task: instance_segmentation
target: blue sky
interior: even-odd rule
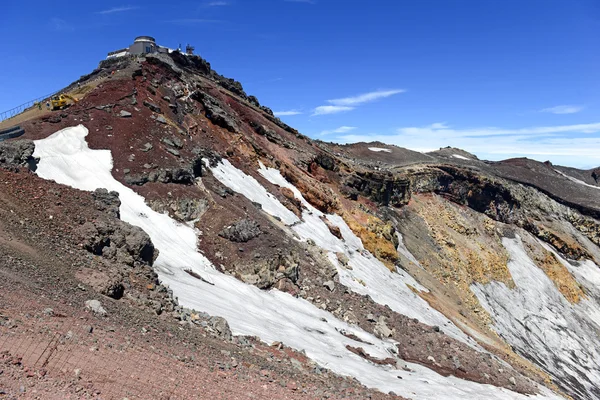
[[[483,158],[494,159],[522,156],[582,167],[600,166],[600,127],[599,74],[600,0],[292,0],[152,1],[57,2],[35,1],[5,4],[0,19],[0,32],[4,38],[0,51],[0,112],[58,89],[94,69],[107,52],[127,46],[137,35],[153,35],[161,45],[172,47],[189,43],[222,74],[240,80],[247,92],[280,114],[283,120],[313,138],[340,142],[377,140],[419,150],[430,150],[449,145],[463,148]]]

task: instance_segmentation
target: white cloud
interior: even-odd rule
[[[561,105],[559,106],[558,106],[542,109],[541,112],[557,114],[572,114],[577,113],[583,110],[584,108],[583,106],[571,105]]]
[[[121,7],[115,7],[110,9],[104,10],[97,12],[99,14],[110,14],[128,11],[138,9],[138,7],[130,6],[123,6]]]
[[[52,18],[50,21],[50,25],[53,30],[58,31],[73,31],[74,29],[68,22],[62,19],[58,18]]]
[[[495,160],[519,156],[529,157],[543,161],[548,159],[555,160],[574,166],[593,165],[600,165],[600,154],[597,150],[600,146],[600,123],[514,128],[485,127],[481,128],[457,129],[451,127],[444,123],[437,123],[426,126],[420,127],[404,127],[397,129],[394,134],[343,134],[333,137],[334,141],[345,143],[379,141],[419,151],[431,151],[447,146],[462,148],[483,158]]]
[[[334,114],[353,110],[356,107],[340,106],[331,105],[328,105],[324,106],[320,106],[315,108],[312,115],[314,116],[319,115],[323,115]]]
[[[274,115],[278,117],[281,116],[289,116],[298,115],[302,114],[302,112],[297,110],[289,110],[287,111],[282,111],[274,112]]]
[[[348,126],[341,126],[341,127],[331,130],[325,130],[320,133],[320,135],[327,135],[337,133],[347,133],[356,129],[358,129],[356,127]]]
[[[351,97],[329,100],[328,99],[328,103],[338,106],[355,106],[366,103],[378,100],[378,99],[385,98],[401,93],[406,91],[402,89],[397,89],[395,90],[383,90],[366,93]]]

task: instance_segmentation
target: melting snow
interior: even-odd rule
[[[376,152],[383,152],[392,153],[392,151],[390,149],[374,147],[371,147],[367,148],[371,151]]]
[[[502,283],[494,282],[486,285],[478,284],[472,285],[472,289],[482,305],[494,319],[496,331],[519,352],[534,360],[548,372],[568,387],[569,394],[577,398],[586,399],[600,399],[598,384],[600,380],[600,309],[597,297],[582,301],[578,304],[571,304],[562,295],[550,279],[528,256],[518,235],[516,239],[503,238],[503,243],[510,256],[508,266],[516,286],[513,290]],[[600,269],[590,261],[574,266],[562,258],[558,253],[554,252],[557,257],[585,287],[599,295]]]
[[[457,327],[441,313],[429,306],[427,302],[415,294],[409,286],[421,291],[428,290],[420,285],[406,272],[398,269],[393,273],[380,261],[364,248],[362,242],[351,230],[339,215],[325,215],[306,201],[299,190],[285,179],[278,170],[265,167],[261,162],[259,173],[271,183],[291,190],[307,209],[303,213],[301,222],[293,221],[292,229],[305,241],[310,239],[327,252],[330,260],[337,268],[340,280],[343,285],[362,295],[370,295],[372,299],[380,304],[388,305],[392,310],[420,321],[429,325],[442,327],[447,334],[477,349],[482,350],[475,341]],[[252,200],[263,204],[263,210],[267,211],[271,209],[277,210],[279,218],[282,214],[281,207],[287,210],[275,197],[267,193],[260,183],[233,166],[228,160],[223,160],[218,166],[212,169],[214,176],[222,183]],[[344,240],[335,237],[323,221],[321,217],[326,217],[330,223],[339,227]],[[351,269],[344,268],[338,261],[336,253],[344,253],[348,258]]]
[[[266,292],[217,271],[206,258],[197,251],[195,232],[190,226],[178,223],[165,214],[159,214],[147,206],[143,198],[114,179],[111,174],[112,160],[110,150],[90,150],[85,140],[88,130],[82,125],[59,131],[45,139],[37,141],[34,156],[41,158],[36,173],[41,177],[84,190],[103,188],[119,192],[121,203],[121,216],[123,220],[144,229],[161,253],[154,265],[162,282],[171,287],[182,305],[226,318],[235,334],[255,335],[268,343],[279,341],[298,350],[305,350],[308,357],[339,374],[353,376],[365,385],[416,399],[442,398],[447,399],[532,399],[525,396],[489,385],[484,385],[462,380],[452,376],[444,377],[420,365],[407,363],[412,372],[375,365],[348,351],[346,345],[363,347],[370,355],[379,358],[391,357],[394,351],[395,343],[380,340],[364,331],[339,320],[329,313],[319,309],[306,301],[275,290]],[[292,222],[291,218],[273,201],[273,197],[256,186],[258,182],[232,170],[228,163],[224,163],[226,171],[233,174],[231,184],[241,190],[256,189],[255,199],[271,207],[273,213]],[[368,268],[381,267],[369,257],[353,261],[354,265],[365,263]],[[206,283],[185,273],[183,269],[191,269],[213,283]],[[356,342],[342,335],[343,331],[353,334],[372,345]],[[539,398],[559,398],[543,387]],[[348,243],[355,248],[360,247],[355,239],[348,237]],[[344,247],[342,243],[331,243],[332,248]],[[417,305],[422,312],[429,312]]]

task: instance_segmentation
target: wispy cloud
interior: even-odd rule
[[[406,91],[402,89],[397,89],[395,90],[382,90],[361,94],[356,96],[337,99],[329,100],[327,102],[334,105],[339,106],[355,106],[366,103],[375,101],[384,98],[386,98]]]
[[[213,23],[221,23],[224,21],[220,20],[207,19],[195,18],[185,18],[183,19],[178,19],[168,20],[164,21],[164,22],[172,24],[185,26],[186,25],[195,25]]]
[[[572,114],[577,113],[583,110],[584,108],[583,106],[573,105],[560,105],[553,107],[547,108],[540,110],[542,112],[556,114]]]
[[[97,12],[97,14],[101,14],[105,15],[107,14],[111,14],[129,11],[138,9],[140,7],[134,6],[122,6],[120,7],[116,7],[104,10]]]
[[[302,112],[297,110],[289,110],[285,111],[282,111],[274,112],[274,115],[279,117],[280,116],[290,116],[302,114]]]
[[[227,1],[210,1],[212,2],[205,3],[204,6],[208,7],[212,7],[227,6],[231,5],[231,3]]]
[[[50,27],[55,31],[60,31],[64,32],[69,31],[73,31],[74,27],[64,20],[59,18],[51,18],[50,22],[49,23]]]
[[[318,2],[315,0],[284,0],[284,2],[300,3],[311,4],[315,4]]]
[[[322,115],[334,114],[344,112],[350,111],[355,109],[355,107],[342,106],[328,105],[324,105],[326,106],[322,106],[316,107],[313,111],[313,116]]]
[[[357,129],[357,127],[349,126],[341,126],[341,127],[331,130],[324,130],[319,134],[325,136],[323,135],[338,134],[347,133],[356,129]]]
[[[327,100],[328,105],[319,106],[314,109],[312,116],[333,114],[350,111],[363,104],[371,102],[405,92],[403,89],[396,89],[392,90],[381,90],[362,94],[355,96],[337,99]]]
[[[448,146],[458,147],[467,150],[484,158],[497,159],[519,156],[525,156],[543,161],[547,159],[561,160],[565,163],[572,165],[600,165],[600,154],[597,150],[600,146],[600,122],[595,123],[549,126],[539,126],[516,128],[487,127],[462,129],[453,128],[445,123],[437,123],[420,127],[403,127],[398,129],[392,134],[341,134],[331,139],[343,143],[367,141],[379,141],[404,147],[419,151],[429,151]]]

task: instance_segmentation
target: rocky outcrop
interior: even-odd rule
[[[186,222],[198,220],[209,208],[209,204],[208,200],[201,198],[195,198],[181,197],[183,198],[178,198],[166,200],[157,200],[149,201],[149,204],[152,209],[160,213],[167,213],[178,220]]]
[[[95,203],[100,211],[106,211],[105,216],[83,224],[76,231],[84,248],[96,255],[100,255],[109,260],[133,267],[140,264],[152,265],[158,255],[158,250],[154,246],[149,236],[140,228],[131,225],[115,218],[115,208],[119,196],[114,192],[108,192],[104,189],[98,189],[94,194]]]
[[[297,174],[295,169],[286,164],[281,164],[280,171],[287,181],[291,183],[298,188],[308,202],[316,208],[325,213],[331,213],[339,208],[339,202],[330,188],[316,183],[310,184],[302,177]]]
[[[591,174],[592,178],[595,180],[596,184],[600,183],[600,168],[597,168],[593,170]]]
[[[186,168],[181,167],[171,168],[160,168],[147,173],[135,174],[127,174],[124,179],[128,185],[141,186],[150,182],[168,183],[187,184],[192,184],[201,171],[201,167],[197,165],[199,161],[195,160],[194,159],[193,164]]]
[[[248,219],[243,219],[238,221],[233,224],[226,227],[219,233],[219,237],[220,236],[234,242],[244,243],[258,236],[262,233],[259,226],[255,221]]]
[[[216,125],[226,129],[234,134],[238,129],[237,124],[234,120],[222,107],[219,101],[215,98],[201,91],[197,91],[192,96],[193,99],[199,101],[204,108],[206,118],[207,118]]]
[[[32,157],[35,149],[34,141],[28,140],[17,140],[15,141],[0,142],[0,167],[3,168],[12,169],[22,167],[28,167],[32,169],[35,169],[36,160]]]
[[[386,175],[368,171],[370,172],[361,172],[353,176],[346,180],[345,185],[358,191],[366,197],[385,206],[399,207],[406,204],[410,197],[410,181],[401,177]]]
[[[236,271],[242,281],[256,286],[262,289],[268,289],[275,287],[283,291],[294,291],[300,274],[300,259],[298,253],[291,251],[287,252],[280,250],[276,256],[267,260],[255,260],[248,264],[236,265]]]
[[[270,142],[278,144],[278,143],[282,143],[282,138],[273,130],[264,125],[251,122],[250,124],[258,134],[267,138]]]
[[[330,171],[337,171],[337,164],[338,164],[337,160],[333,157],[327,154],[323,153],[320,153],[315,157],[314,161],[315,163],[324,169]]]
[[[133,267],[138,263],[143,263],[152,265],[158,254],[148,235],[140,228],[125,223],[119,220],[99,219],[92,222],[87,222],[77,229],[83,247],[94,254],[102,256],[110,260]]]
[[[120,219],[120,210],[119,210],[121,203],[118,193],[113,191],[110,192],[106,189],[101,188],[96,190],[91,194],[94,199],[96,208],[101,211],[117,219]]]

